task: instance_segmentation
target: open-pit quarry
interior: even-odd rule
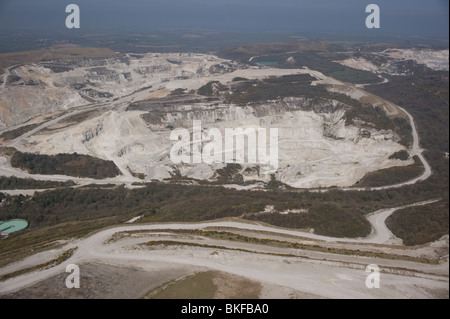
[[[199,94],[199,89],[213,81],[232,88],[239,86],[239,79],[250,81],[269,79],[275,77],[302,75],[312,77],[311,86],[324,85],[331,92],[337,92],[357,101],[369,101],[391,113],[406,117],[405,113],[397,107],[360,89],[341,82],[309,69],[281,69],[247,66],[210,55],[188,54],[147,54],[141,56],[127,55],[104,60],[84,60],[73,63],[42,63],[38,65],[26,65],[10,68],[16,81],[0,88],[2,109],[6,115],[0,118],[3,124],[10,127],[29,120],[35,126],[27,132],[3,144],[23,152],[53,155],[63,153],[78,153],[113,161],[121,171],[120,182],[134,182],[170,179],[176,172],[187,179],[213,181],[217,178],[217,170],[226,166],[223,160],[210,164],[188,165],[175,165],[168,156],[175,143],[170,139],[171,131],[177,128],[192,129],[193,120],[201,120],[204,135],[212,128],[225,132],[225,128],[278,128],[278,169],[274,172],[276,179],[294,188],[349,187],[361,180],[367,173],[396,166],[407,166],[413,163],[412,156],[405,160],[393,159],[390,155],[408,148],[399,143],[399,136],[392,130],[380,129],[369,123],[349,124],[344,117],[349,105],[327,98],[318,101],[303,97],[288,97],[256,103],[229,103],[221,96]],[[257,180],[268,183],[270,174],[259,174],[259,166],[243,161],[241,174],[245,181]],[[11,168],[2,160],[2,172],[7,175]],[[36,93],[45,96],[46,102],[36,98]],[[225,94],[237,94],[232,89]],[[49,113],[48,117],[42,117],[42,113]]]
[[[6,68],[0,86],[0,125],[1,131],[0,176],[32,179],[37,181],[72,182],[74,189],[91,184],[136,187],[152,182],[210,186],[265,191],[269,182],[292,192],[369,191],[396,189],[427,180],[433,173],[423,153],[414,118],[406,109],[364,90],[364,86],[341,81],[309,68],[278,68],[238,62],[207,54],[167,53],[125,54],[116,53],[107,58],[83,58],[18,64]],[[141,214],[121,225],[110,226],[80,238],[67,238],[47,244],[51,247],[5,264],[0,270],[0,298],[186,298],[181,292],[193,281],[197,282],[188,293],[204,298],[448,298],[448,235],[425,245],[408,247],[386,227],[386,219],[398,210],[431,205],[442,199],[437,199],[413,202],[403,206],[379,209],[365,216],[372,232],[365,238],[347,238],[318,235],[311,229],[290,229],[235,217],[196,223],[140,223]],[[194,121],[201,121],[203,142],[197,152],[206,146],[213,128],[223,133],[229,128],[278,129],[278,162],[275,170],[265,170],[265,165],[243,161],[232,167],[223,160],[207,163],[173,163],[169,154],[175,143],[170,133],[179,128],[192,131]],[[30,169],[12,166],[11,158],[15,151],[37,155],[80,154],[115,163],[120,175],[102,179],[72,175],[32,173]],[[396,184],[357,187],[369,173],[396,167],[406,167],[419,164],[424,170],[418,175]],[[361,58],[349,58],[338,62],[346,66],[380,74],[398,71],[388,63],[378,66]],[[419,60],[433,68],[448,68],[448,64],[429,60],[422,51],[387,50],[378,54],[394,59],[401,55]],[[81,275],[81,289],[66,289],[66,267],[71,264],[79,265]],[[380,269],[380,288],[367,288],[367,265],[378,265]],[[390,124],[395,118],[411,128],[407,136]],[[42,190],[1,190],[5,193],[31,195]],[[284,214],[309,214],[307,209],[289,211]],[[287,91],[279,96],[268,94],[281,87]],[[393,155],[403,153],[407,157],[401,158]],[[194,143],[187,143],[186,148],[190,150]]]

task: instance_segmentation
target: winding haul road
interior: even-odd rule
[[[31,273],[9,279],[0,285],[0,295],[8,294],[64,272],[67,265],[72,264],[82,264],[92,262],[98,262],[109,263],[113,261],[130,261],[131,266],[136,261],[157,262],[170,262],[211,268],[244,275],[253,276],[233,264],[239,259],[242,263],[242,258],[231,254],[227,259],[227,263],[214,261],[207,257],[200,257],[190,258],[191,252],[185,257],[181,256],[179,250],[167,251],[162,255],[157,253],[137,251],[125,243],[109,241],[118,232],[166,230],[198,230],[216,228],[236,229],[243,231],[260,231],[269,233],[273,235],[286,235],[322,241],[373,244],[386,244],[395,238],[386,226],[385,219],[397,210],[409,207],[426,205],[437,201],[426,201],[396,208],[379,210],[367,217],[373,228],[372,234],[365,238],[350,239],[321,236],[305,232],[265,226],[257,224],[228,221],[216,221],[191,224],[182,223],[119,226],[100,231],[86,238],[73,241],[61,249],[61,251],[76,247],[77,249],[73,256],[58,266],[45,270]],[[333,254],[319,253],[316,257],[301,261],[302,267],[310,267],[308,263],[317,264],[312,268],[317,267],[330,271],[339,271],[332,267],[341,267],[345,269],[361,268],[361,262],[364,263],[364,258],[360,259],[356,256],[344,256],[345,262],[336,262],[340,259]],[[423,270],[431,270],[431,266],[414,265],[410,262],[397,261],[389,266],[389,261],[378,260],[382,263],[387,263],[386,270],[390,267],[413,267],[407,269],[401,274],[396,274],[408,279],[410,272],[418,272],[412,277],[419,277],[422,282],[427,280],[434,284],[448,284],[448,277],[433,273],[427,274]],[[339,295],[330,295],[329,297],[345,297],[344,291]],[[250,260],[259,254],[247,253]],[[280,262],[269,258],[267,262]],[[278,274],[273,276],[274,281],[278,280]],[[149,240],[140,238],[141,243]],[[253,279],[263,280],[262,276]],[[437,270],[441,270],[442,266],[437,266]],[[17,266],[20,270],[20,261]],[[363,294],[355,297],[364,297]],[[295,284],[292,288],[298,288]]]

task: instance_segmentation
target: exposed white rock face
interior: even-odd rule
[[[398,70],[396,63],[403,61],[412,60],[419,64],[424,65],[433,70],[439,71],[437,70],[449,71],[449,50],[437,50],[425,49],[421,50],[413,49],[389,49],[379,53],[374,53],[374,55],[381,55],[388,60],[384,63],[377,65],[370,61],[362,57],[355,57],[340,61],[336,61],[336,62],[349,67],[378,74],[384,73],[391,75],[408,75],[408,73]]]
[[[38,65],[27,65],[13,68],[5,74],[5,80],[0,86],[0,122],[4,126],[10,126],[22,123],[36,116],[91,103],[112,101],[116,98],[128,95],[139,90],[152,87],[164,87],[173,82],[185,82],[214,75],[215,76],[245,68],[240,64],[218,58],[214,56],[195,54],[146,54],[139,57],[132,57],[128,55],[107,59],[81,59],[65,62],[58,61],[42,63]]]
[[[175,142],[169,139],[173,128],[186,128],[192,130],[193,120],[202,120],[202,129],[216,128],[224,134],[226,128],[277,128],[279,132],[278,169],[275,174],[277,179],[292,186],[301,188],[340,186],[344,187],[353,185],[369,172],[394,166],[411,164],[412,161],[389,160],[390,155],[405,148],[396,142],[394,132],[362,129],[356,126],[346,126],[343,118],[345,109],[340,102],[322,100],[311,105],[311,100],[303,98],[290,98],[253,105],[240,106],[207,100],[167,103],[158,107],[158,100],[147,100],[165,98],[174,90],[180,89],[186,92],[197,89],[211,81],[218,81],[227,85],[236,77],[254,79],[291,74],[308,74],[317,79],[313,84],[322,83],[329,84],[330,88],[358,99],[367,93],[350,87],[311,69],[277,69],[248,67],[212,56],[195,54],[146,54],[141,56],[123,56],[108,60],[79,60],[60,64],[23,66],[10,71],[19,78],[18,83],[10,83],[1,88],[0,101],[2,120],[10,124],[22,122],[30,117],[87,103],[111,105],[111,109],[78,123],[59,123],[18,142],[17,147],[23,151],[47,154],[70,153],[76,152],[114,161],[124,175],[132,179],[131,172],[144,174],[147,181],[169,179],[174,172],[193,179],[213,180],[217,177],[216,170],[225,166],[224,161],[211,164],[191,164],[175,165],[171,160],[169,154]],[[241,172],[245,181],[254,180],[269,181],[271,177],[260,173],[257,164],[243,163]],[[130,102],[140,100],[149,101],[141,108],[125,110]],[[39,95],[34,101],[30,92]],[[37,84],[25,85],[26,80]],[[7,102],[4,97],[13,96]],[[27,112],[31,106],[34,112]]]
[[[413,60],[420,64],[424,64],[429,68],[435,70],[440,70],[449,71],[449,50],[437,50],[425,49],[421,50],[405,49],[391,49],[384,52],[390,57],[397,60]]]
[[[34,66],[22,66],[15,69],[11,75],[7,76],[7,80],[0,88],[0,120],[5,126],[9,126],[22,123],[30,119],[40,115],[81,105],[87,103],[76,91],[69,87],[59,87],[54,85],[54,79],[50,70],[40,66],[32,65]]]
[[[288,60],[287,58],[285,62],[288,64],[293,65],[297,63],[297,62],[294,57],[291,56],[290,58],[289,56]]]
[[[405,148],[394,141],[394,133],[373,130],[371,137],[362,137],[361,129],[354,126],[345,126],[342,109],[328,113],[316,113],[312,111],[303,111],[298,108],[305,100],[291,98],[284,102],[283,107],[278,103],[262,105],[274,111],[261,116],[255,116],[254,110],[248,107],[232,105],[219,105],[213,110],[207,110],[207,105],[194,105],[195,109],[204,109],[200,116],[203,129],[216,128],[223,132],[227,128],[248,127],[279,128],[279,168],[276,174],[276,178],[294,187],[304,187],[351,186],[362,178],[367,172],[398,165],[400,161],[388,159],[391,154]],[[170,140],[170,129],[165,128],[166,123],[172,123],[175,119],[168,116],[161,125],[149,125],[140,117],[144,112],[134,111],[122,112],[110,111],[101,116],[48,135],[37,135],[29,139],[25,148],[47,154],[68,153],[77,152],[115,161],[137,173],[144,173],[148,180],[170,178],[175,166],[183,176],[198,179],[212,179],[216,170],[223,167],[224,163],[174,165],[169,158],[170,150],[175,142]],[[189,112],[181,112],[176,120],[180,127],[192,128],[192,119]],[[258,176],[255,169],[256,175],[246,175],[245,180],[256,179],[266,181],[270,181],[270,176]],[[243,169],[257,165],[242,165]],[[222,120],[216,121],[220,114]]]

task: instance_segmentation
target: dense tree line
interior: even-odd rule
[[[414,158],[415,163],[413,165],[405,166],[397,166],[368,173],[362,180],[358,182],[356,186],[361,187],[378,187],[382,186],[399,184],[406,181],[411,180],[419,176],[424,172],[424,168],[419,158],[416,155]],[[397,153],[395,157],[400,157],[404,158],[404,155]]]
[[[321,234],[329,236],[346,237],[365,237],[370,233],[371,227],[365,218],[355,210],[345,210],[337,205],[333,204],[323,204],[319,202],[312,205],[307,213],[291,213],[283,215],[281,219],[279,214],[275,213],[256,215],[251,215],[247,218],[251,220],[257,220],[266,222],[273,225],[290,228],[305,229],[313,228],[315,234]]]
[[[448,190],[439,176],[434,175],[428,181],[397,189],[374,192],[346,191],[334,190],[324,193],[277,191],[240,191],[214,186],[193,186],[159,183],[151,183],[142,188],[130,189],[123,187],[107,188],[67,188],[48,191],[36,194],[32,197],[12,196],[3,195],[0,211],[0,220],[7,220],[13,218],[22,218],[29,221],[31,229],[46,225],[52,225],[62,222],[89,220],[111,216],[131,216],[144,215],[143,221],[191,221],[210,220],[218,218],[241,216],[245,214],[262,212],[267,205],[274,205],[276,210],[281,211],[289,209],[307,209],[314,208],[313,211],[323,223],[324,233],[331,233],[335,236],[340,227],[332,227],[332,221],[325,211],[331,209],[339,214],[343,224],[347,223],[366,231],[368,225],[354,218],[355,214],[363,215],[384,207],[392,207],[428,199],[448,196]],[[285,215],[278,215],[279,220],[283,219]],[[302,227],[308,224],[308,220],[302,223]],[[314,219],[314,226],[319,221]],[[300,213],[298,218],[303,218]]]
[[[62,187],[72,186],[76,184],[73,182],[63,182],[43,181],[39,181],[31,179],[26,179],[14,177],[14,176],[10,177],[0,176],[0,190],[30,189],[42,189]]]
[[[449,225],[449,202],[448,199],[427,206],[407,208],[396,212],[385,221],[388,226],[398,237],[402,239],[405,245],[418,245],[425,244],[429,242],[437,240],[447,233],[448,235]]]
[[[28,171],[32,174],[55,175],[64,175],[100,179],[114,177],[120,175],[120,171],[112,161],[107,161],[87,155],[81,155],[76,153],[70,154],[58,154],[53,156],[27,153],[23,153],[18,151],[14,153],[11,159],[11,165]]]

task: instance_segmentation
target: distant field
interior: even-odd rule
[[[14,65],[35,63],[54,60],[66,60],[80,58],[104,58],[111,57],[115,55],[113,51],[107,48],[94,48],[72,47],[62,48],[29,51],[0,54],[0,73],[3,73],[5,69]]]
[[[244,45],[239,47],[226,50],[219,53],[219,56],[224,58],[231,59],[243,62],[248,62],[251,57],[258,56],[270,56],[286,54],[288,52],[322,51],[337,51],[339,47],[334,44],[327,42],[280,42],[278,43],[256,43]],[[274,61],[271,59],[266,57],[266,61]]]

